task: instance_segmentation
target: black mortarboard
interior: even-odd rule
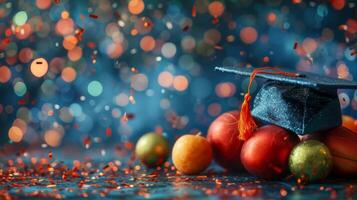
[[[341,125],[341,110],[338,96],[337,95],[337,89],[357,89],[357,83],[350,81],[304,72],[298,73],[296,77],[292,77],[276,74],[256,74],[256,77],[267,79],[265,83],[257,93],[253,103],[252,114],[255,118],[264,122],[277,125],[292,131],[300,135],[316,132],[336,127]],[[224,72],[236,73],[237,75],[250,76],[255,68],[236,68],[216,67],[215,69]]]

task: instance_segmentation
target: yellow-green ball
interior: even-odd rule
[[[307,140],[309,141],[302,142],[295,146],[290,155],[289,160],[289,168],[293,175],[303,183],[312,182],[326,178],[329,174],[332,168],[332,157],[330,152],[328,148],[322,143],[316,140]]]
[[[161,135],[154,133],[148,133],[144,135],[138,140],[138,141],[136,145],[135,152],[138,159],[145,165],[149,167],[154,167],[162,165],[167,159],[169,154],[169,144],[166,138]]]

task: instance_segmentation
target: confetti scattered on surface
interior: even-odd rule
[[[199,176],[180,176],[169,162],[158,170],[146,170],[144,166],[138,165],[132,152],[133,144],[141,134],[152,131],[159,133],[172,142],[181,135],[199,130],[206,134],[209,125],[219,114],[237,108],[250,80],[222,75],[213,70],[215,66],[256,67],[263,66],[280,66],[284,69],[288,69],[314,73],[356,81],[357,72],[356,51],[357,27],[355,2],[343,0],[325,1],[229,1],[155,1],[131,0],[120,2],[112,0],[94,1],[43,0],[29,1],[18,1],[0,0],[0,182],[0,198],[18,197],[19,199],[39,197],[46,198],[124,197],[163,198],[196,198],[205,197],[226,198],[236,197],[279,198],[299,198],[308,195],[318,198],[355,198],[356,182],[351,180],[329,180],[325,183],[303,187],[289,179],[282,182],[265,182],[246,175],[222,174],[220,170],[214,167]],[[342,112],[357,118],[357,92],[341,90],[339,94]],[[260,82],[256,81],[251,88],[253,93]]]

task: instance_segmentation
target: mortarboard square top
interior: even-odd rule
[[[253,103],[252,114],[255,118],[266,123],[278,125],[300,135],[321,131],[336,127],[341,125],[341,110],[338,96],[337,95],[337,89],[357,89],[357,83],[350,81],[303,72],[297,77],[289,77],[281,75],[267,74],[257,74],[256,78],[263,78],[267,80],[266,82],[257,93]],[[255,68],[242,68],[216,67],[215,69],[223,72],[227,72],[245,76],[250,76]]]

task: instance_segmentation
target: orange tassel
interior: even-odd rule
[[[247,93],[244,98],[244,100],[241,107],[240,115],[238,124],[239,132],[239,139],[244,141],[251,137],[254,129],[258,127],[257,126],[252,116],[251,117],[250,107],[251,95],[248,93]]]
[[[281,71],[274,67],[264,67],[260,68],[255,68],[250,76],[250,80],[247,93],[245,95],[244,100],[241,106],[240,114],[238,124],[239,135],[239,139],[244,141],[248,139],[252,136],[254,131],[257,127],[257,125],[254,119],[251,114],[250,107],[251,98],[250,91],[253,81],[255,77],[258,73],[262,74],[266,74],[281,75],[291,77],[297,77],[300,75],[296,73],[292,73]],[[274,72],[266,72],[266,70],[270,70]]]

